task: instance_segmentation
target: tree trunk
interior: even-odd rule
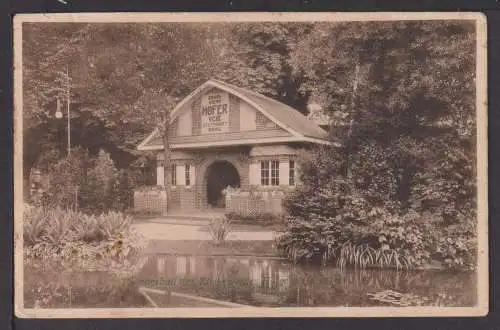
[[[167,200],[166,213],[169,210],[171,201],[171,152],[169,142],[170,120],[170,109],[166,110],[163,131],[164,156],[163,166],[164,172],[164,184],[166,195]]]
[[[349,184],[351,184],[351,168],[350,157],[353,152],[355,145],[355,141],[353,141],[355,133],[354,134],[356,124],[358,119],[359,113],[358,109],[356,108],[357,104],[356,100],[357,96],[357,90],[359,82],[360,61],[358,60],[355,66],[355,73],[354,73],[352,90],[350,110],[350,120],[347,134],[347,138],[343,149],[345,153],[345,173],[346,179]]]

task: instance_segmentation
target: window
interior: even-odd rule
[[[261,161],[261,185],[266,186],[270,185],[275,186],[279,185],[279,161],[273,160],[271,161],[267,160],[265,161]]]
[[[171,167],[171,184],[172,186],[176,186],[177,184],[177,168],[175,164],[172,164]]]
[[[275,160],[271,161],[271,185],[275,186],[279,185],[279,161],[273,161]]]
[[[293,160],[289,160],[289,185],[295,185],[295,161]]]
[[[265,186],[269,185],[269,165],[270,167],[269,161],[261,161],[261,185]]]
[[[185,185],[187,186],[191,186],[190,173],[190,164],[186,164],[185,167]]]

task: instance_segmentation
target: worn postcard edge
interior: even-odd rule
[[[14,252],[14,299],[15,315],[20,318],[124,318],[141,317],[160,318],[269,317],[370,317],[479,316],[487,316],[489,303],[488,236],[487,118],[487,24],[485,15],[477,12],[418,12],[409,13],[393,12],[371,13],[272,13],[240,12],[238,13],[69,13],[47,14],[18,14],[14,16]],[[23,161],[22,88],[22,23],[27,22],[189,22],[237,22],[280,21],[391,21],[393,20],[473,20],[476,24],[476,63],[477,175],[478,253],[477,305],[473,307],[305,307],[292,308],[288,307],[270,308],[256,307],[228,308],[102,308],[28,309],[23,306],[23,224],[22,220],[23,208],[23,180],[22,165]]]

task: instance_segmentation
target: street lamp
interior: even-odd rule
[[[66,68],[65,79],[66,90],[65,88],[66,95],[67,115],[67,156],[69,157],[71,150],[71,130],[70,101],[70,84],[69,67],[67,64]],[[58,95],[56,99],[57,102],[55,116],[58,120],[59,119],[63,118],[63,114],[61,110],[61,103]],[[75,186],[75,207],[78,208],[78,186]]]

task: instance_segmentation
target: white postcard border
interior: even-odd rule
[[[407,12],[321,13],[317,12],[299,13],[238,12],[234,13],[68,13],[46,14],[17,14],[14,18],[14,212],[14,294],[15,316],[22,318],[131,318],[135,317],[162,318],[294,317],[370,317],[483,316],[488,313],[489,299],[488,236],[487,116],[487,42],[486,15],[476,12]],[[334,307],[292,308],[288,307],[270,308],[256,307],[240,308],[109,308],[89,309],[85,308],[49,309],[28,309],[23,306],[23,224],[22,220],[23,208],[23,180],[22,165],[23,161],[22,88],[22,31],[21,27],[24,22],[76,22],[81,23],[120,22],[226,22],[293,21],[297,22],[320,21],[393,21],[396,20],[472,20],[476,22],[476,69],[477,155],[478,242],[477,297],[478,305],[474,307]]]

